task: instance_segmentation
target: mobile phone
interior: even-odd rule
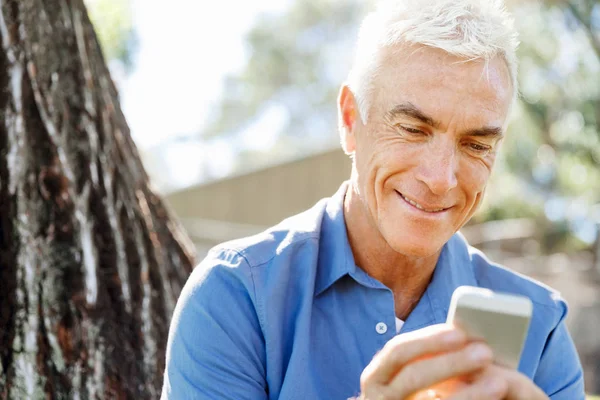
[[[524,296],[495,292],[491,290],[472,286],[461,286],[454,291],[446,321],[464,330],[471,340],[482,340],[488,344],[493,351],[495,363],[513,369],[517,369],[528,330],[533,309],[532,301]]]

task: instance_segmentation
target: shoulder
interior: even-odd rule
[[[226,242],[216,246],[209,253],[208,258],[220,258],[225,257],[242,258],[249,267],[256,267],[268,263],[276,256],[300,246],[304,246],[308,242],[314,242],[314,239],[319,239],[322,220],[328,199],[322,199],[311,208],[303,212],[285,219],[276,225],[262,232],[255,235]]]
[[[306,211],[283,220],[278,224],[262,232],[255,235],[222,243],[212,248],[201,263],[194,270],[187,285],[197,286],[209,284],[213,281],[237,281],[249,289],[254,290],[253,277],[257,268],[273,263],[275,259],[288,259],[301,249],[310,253],[317,253],[321,224],[325,210],[327,199],[323,199]]]
[[[467,258],[470,267],[479,286],[496,291],[516,294],[525,296],[531,299],[533,303],[538,305],[545,309],[548,313],[553,314],[556,323],[562,318],[566,312],[566,303],[558,291],[543,283],[526,275],[519,273],[491,260],[480,250],[468,244],[462,235],[458,234],[453,239],[457,244],[463,257]]]
[[[460,258],[470,269],[478,286],[500,292],[516,294],[528,297],[533,302],[533,313],[521,359],[519,370],[531,378],[535,377],[536,383],[548,393],[554,393],[558,383],[555,366],[558,359],[562,357],[565,379],[577,380],[581,369],[569,334],[564,323],[568,310],[567,304],[559,292],[545,284],[490,260],[483,252],[469,245],[461,235],[456,235],[453,239],[457,244],[454,248]]]

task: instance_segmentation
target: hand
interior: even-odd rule
[[[493,356],[488,346],[482,343],[468,343],[466,335],[460,330],[449,325],[442,324],[432,326],[406,334],[399,335],[390,340],[365,369],[361,376],[362,400],[392,400],[406,399],[410,396],[433,386],[454,378],[459,381],[466,376],[478,376],[477,385],[457,385],[457,394],[466,400],[473,391],[472,387],[484,385],[489,378],[504,382],[503,378],[497,378],[498,371],[489,369],[490,376],[483,374],[491,364]],[[487,387],[485,392],[477,391],[479,400],[492,399],[502,399],[502,393],[492,391]],[[500,390],[508,389],[501,385]]]
[[[451,396],[440,398],[451,400],[471,400],[485,398],[483,397],[486,392],[492,392],[498,395],[497,399],[506,400],[549,400],[548,396],[527,377],[515,370],[509,369],[495,365],[490,365],[480,373],[474,376],[470,382],[459,389]]]

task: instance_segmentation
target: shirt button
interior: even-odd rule
[[[386,324],[382,322],[378,322],[380,323],[377,323],[375,328],[377,333],[380,334],[384,334],[387,332],[387,328],[388,329]]]

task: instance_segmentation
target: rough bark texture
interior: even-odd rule
[[[118,103],[117,93],[111,80],[82,0],[0,0],[0,114],[0,399],[51,399],[158,398],[164,365],[164,350],[170,316],[177,296],[192,267],[192,247],[161,201],[151,189]]]

